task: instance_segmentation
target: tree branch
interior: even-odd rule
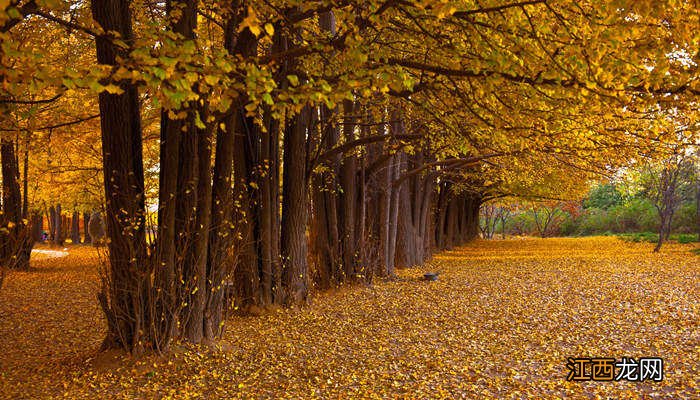
[[[518,8],[530,5],[545,3],[548,1],[546,0],[530,0],[516,3],[505,4],[503,5],[483,8],[463,11],[459,11],[452,14],[453,17],[462,19],[466,17],[471,15],[488,13],[497,12],[511,8]]]

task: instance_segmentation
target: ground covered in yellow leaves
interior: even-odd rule
[[[176,346],[170,356],[147,356],[137,361],[120,354],[97,354],[105,325],[95,299],[97,284],[95,249],[84,247],[70,248],[68,257],[38,257],[30,273],[12,272],[0,293],[0,398],[316,398],[500,398],[534,396],[542,398],[611,396],[617,398],[698,398],[700,327],[700,257],[691,253],[692,245],[666,245],[660,254],[652,254],[652,244],[627,243],[615,238],[588,238],[580,239],[519,239],[480,242],[436,256],[431,265],[401,271],[398,279],[365,287],[354,287],[315,296],[312,304],[302,309],[271,312],[259,317],[233,317],[224,338],[217,347]],[[646,357],[664,358],[663,382],[567,382],[566,357]],[[438,282],[426,282],[419,279],[428,270],[440,271]]]

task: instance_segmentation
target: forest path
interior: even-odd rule
[[[175,345],[170,356],[149,356],[136,360],[117,354],[97,354],[106,326],[94,296],[99,286],[94,248],[72,248],[69,256],[35,262],[31,272],[10,274],[0,294],[0,398],[159,398],[164,396],[202,398],[486,398],[637,397],[690,398],[697,393],[697,346],[700,341],[700,258],[689,251],[698,245],[665,245],[660,254],[652,254],[653,244],[625,242],[611,237],[566,239],[523,239],[480,241],[436,255],[430,265],[399,271],[398,279],[367,286],[351,286],[315,295],[311,304],[300,309],[267,311],[260,317],[235,316],[228,321],[223,339],[213,347]],[[566,357],[663,357],[665,379],[661,382],[567,382]],[[441,270],[438,281],[428,283],[420,278],[428,270]]]
[[[45,258],[59,258],[64,257],[70,255],[66,248],[64,250],[60,250],[38,249],[32,249],[32,257],[39,256]]]

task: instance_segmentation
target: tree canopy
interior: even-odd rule
[[[2,116],[3,207],[7,209],[24,194],[24,213],[5,213],[5,225],[20,232],[30,212],[58,203],[84,211],[105,207],[109,256],[100,299],[111,329],[106,346],[165,349],[174,337],[197,342],[220,335],[229,301],[244,309],[304,302],[310,289],[393,275],[395,267],[416,265],[429,258],[432,250],[450,247],[478,235],[479,207],[486,200],[507,196],[558,200],[582,197],[589,182],[644,157],[663,157],[659,148],[697,146],[700,45],[700,14],[694,0],[538,1],[397,0],[235,1],[0,0],[0,109]],[[9,243],[3,257],[13,257]]]

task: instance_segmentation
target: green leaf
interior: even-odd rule
[[[195,122],[195,126],[200,129],[205,129],[206,127],[206,125],[201,120],[199,112],[196,112],[194,122]]]
[[[299,78],[295,75],[287,75],[287,78],[291,85],[294,86],[298,86],[299,84]]]
[[[159,67],[152,67],[153,75],[160,79],[161,80],[165,80],[166,78],[166,71]]]
[[[274,103],[274,102],[270,94],[268,93],[264,93],[262,96],[262,101],[269,105],[273,105]]]

